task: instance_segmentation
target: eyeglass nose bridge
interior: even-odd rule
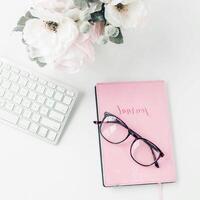
[[[129,135],[133,135],[131,136],[135,137],[136,140],[141,138],[142,137],[138,135],[140,134],[138,134],[134,131],[132,129],[128,129]]]

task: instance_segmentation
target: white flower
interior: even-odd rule
[[[47,64],[55,62],[58,57],[65,51],[75,42],[79,35],[78,28],[76,24],[71,18],[67,17],[63,17],[62,14],[57,13],[53,13],[45,9],[39,8],[37,9],[32,9],[31,14],[36,17],[27,21],[24,28],[23,33],[23,38],[28,47],[30,57],[33,59],[36,58],[42,58],[42,62]]]
[[[75,6],[73,0],[32,0],[33,2],[33,7],[37,9],[45,9],[51,12],[62,13],[64,16],[69,17],[76,21],[77,20],[79,20],[79,16],[81,11],[76,7]]]
[[[80,25],[80,27],[79,28],[81,33],[88,33],[90,31],[91,25],[88,21],[83,21]]]
[[[108,0],[107,2],[109,3],[105,4],[105,17],[110,24],[116,27],[121,27],[126,29],[130,28],[134,28],[143,20],[147,13],[145,6],[142,0]]]
[[[51,11],[62,12],[64,12],[75,7],[73,1],[74,0],[32,0],[33,4],[33,6],[37,8],[37,7],[41,7],[45,9],[47,9]]]

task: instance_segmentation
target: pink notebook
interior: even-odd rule
[[[103,184],[105,187],[112,186],[127,185],[144,184],[159,183],[176,182],[176,172],[173,151],[172,132],[170,122],[170,117],[168,105],[168,99],[165,82],[163,81],[148,81],[148,82],[102,83],[96,85],[95,90],[96,94],[97,116],[98,121],[102,120],[105,112],[111,113],[118,117],[125,122],[127,126],[144,138],[150,141],[161,149],[165,156],[158,160],[159,168],[158,168],[153,165],[146,167],[140,165],[133,160],[130,154],[130,148],[135,138],[131,136],[126,140],[119,144],[112,144],[105,140],[100,133],[100,125],[98,126],[100,150]],[[143,157],[139,157],[142,161]]]

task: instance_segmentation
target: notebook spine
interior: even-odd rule
[[[100,130],[99,125],[97,126],[98,132],[99,147],[100,158],[101,168],[102,179],[102,183],[104,187],[108,187],[105,185],[104,178],[103,165],[102,154],[101,141],[100,134]],[[99,116],[98,105],[97,90],[96,85],[95,88],[95,97],[96,107],[97,121],[99,121]]]

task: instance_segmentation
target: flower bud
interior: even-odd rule
[[[107,35],[109,37],[117,37],[119,33],[119,29],[118,28],[111,25],[109,25],[105,27],[105,35]]]
[[[102,45],[106,44],[108,41],[108,37],[104,35],[103,35],[99,37],[97,41],[97,44]]]
[[[91,25],[88,21],[85,21],[81,23],[79,28],[81,33],[88,33],[90,31]]]

